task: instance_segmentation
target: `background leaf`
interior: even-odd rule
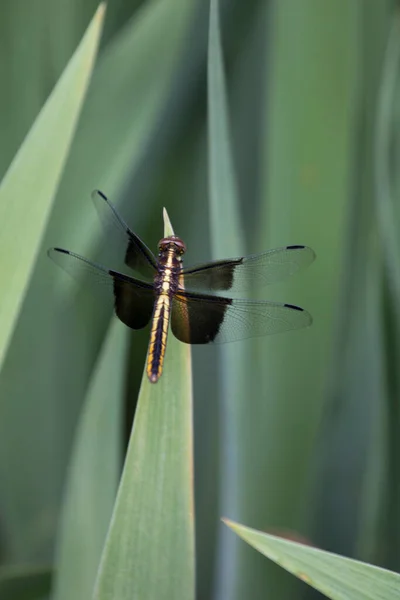
[[[47,597],[50,590],[52,573],[51,569],[45,567],[25,568],[21,567],[5,568],[0,570],[0,595],[3,600],[41,600]]]
[[[208,110],[209,128],[208,132],[210,227],[212,255],[216,259],[224,256],[239,256],[245,253],[244,248],[243,230],[240,223],[239,206],[239,199],[236,185],[231,142],[228,105],[223,59],[218,0],[211,0],[210,7],[208,62]],[[241,417],[240,406],[246,387],[250,356],[245,351],[245,343],[221,348],[221,355],[221,443],[220,512],[229,514],[238,518],[241,510],[239,497],[236,491],[240,489],[242,472],[239,471],[240,449],[236,444],[239,434]],[[226,538],[226,531],[219,531],[217,562],[218,576],[215,583],[215,593],[217,597],[231,597],[236,585],[234,577],[237,567],[237,550],[230,540]]]
[[[19,150],[1,184],[0,191],[0,217],[3,229],[0,238],[0,253],[9,259],[1,262],[1,277],[8,282],[7,290],[1,295],[0,306],[0,364],[2,363],[25,293],[38,250],[69,149],[95,59],[105,7],[101,4],[93,21],[64,74],[42,110],[24,143]]]
[[[241,537],[260,552],[274,561],[310,585],[321,591],[333,600],[344,600],[348,598],[355,600],[365,598],[378,598],[384,600],[392,600],[399,597],[400,575],[371,565],[343,557],[301,544],[296,543],[260,532],[226,520],[226,524]]]
[[[67,484],[63,511],[58,542],[57,565],[53,594],[55,600],[68,599],[72,594],[75,600],[85,600],[92,595],[104,542],[110,521],[120,475],[120,470],[122,443],[122,409],[124,393],[125,360],[127,341],[127,330],[116,319],[112,324],[92,376],[76,435]]]

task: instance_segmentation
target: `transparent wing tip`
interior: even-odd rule
[[[304,245],[290,245],[285,247],[288,250],[304,250],[307,255],[308,255],[310,263],[315,260],[316,256],[316,254],[314,250],[308,246]]]
[[[91,194],[92,200],[98,200],[99,197],[106,202],[108,202],[108,199],[105,194],[101,191],[97,189],[94,189]]]
[[[313,320],[313,319],[310,313],[304,309],[296,305],[285,303],[284,306],[289,309],[301,313],[301,320],[298,325],[299,328],[312,326]]]
[[[47,250],[47,255],[50,259],[55,260],[58,254],[70,254],[70,252],[62,248],[56,247],[52,247]]]

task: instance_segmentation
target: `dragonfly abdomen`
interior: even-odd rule
[[[178,280],[180,269],[180,263],[176,257],[176,250],[172,244],[165,252],[160,253],[160,263],[161,267],[158,274],[155,278],[155,283],[156,299],[153,317],[147,364],[147,375],[152,383],[157,382],[162,373],[166,347],[171,310],[172,299],[178,287]]]
[[[147,363],[147,375],[152,383],[157,382],[162,373],[166,347],[168,332],[170,317],[171,299],[170,295],[166,293],[161,293],[156,300],[151,332]]]

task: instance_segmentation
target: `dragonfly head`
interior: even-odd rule
[[[176,236],[170,236],[165,238],[161,239],[158,245],[159,251],[160,253],[164,253],[172,247],[179,259],[186,251],[186,246],[184,242],[180,238]]]

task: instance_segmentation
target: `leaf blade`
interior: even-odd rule
[[[399,598],[400,580],[399,574],[365,563],[344,557],[309,546],[284,539],[224,519],[225,524],[257,550],[278,564],[333,600],[359,600],[366,599],[393,600]]]
[[[239,213],[239,199],[233,161],[225,72],[223,58],[220,19],[220,3],[216,0],[210,1],[208,56],[208,141],[209,165],[209,201],[211,244],[213,258],[217,259],[226,256],[240,256],[244,254],[244,242]],[[242,473],[239,467],[241,463],[240,428],[241,418],[240,405],[245,394],[249,344],[245,342],[221,348],[221,365],[220,376],[221,380],[222,430],[221,439],[223,462],[221,466],[220,489],[220,513],[228,514],[233,518],[240,518],[240,506],[238,495]],[[238,556],[238,544],[227,536],[223,528],[218,530],[216,597],[233,598],[235,584],[229,576],[230,572],[237,572]]]
[[[0,239],[0,254],[8,259],[0,262],[0,274],[4,281],[8,281],[8,285],[0,299],[0,366],[3,361],[31,275],[56,192],[66,160],[93,67],[104,17],[105,5],[101,3],[81,42],[41,111],[11,164],[0,186],[0,217],[3,229]],[[34,202],[29,198],[34,191]]]
[[[191,349],[189,345],[183,344],[170,334],[167,347],[163,373],[157,383],[150,383],[144,371],[135,418],[123,473],[110,528],[105,546],[94,596],[94,600],[110,600],[117,597],[121,600],[169,599],[186,600],[195,596],[194,546],[193,450]],[[165,219],[165,236],[173,230],[168,218]]]
[[[57,566],[52,600],[66,600],[72,597],[76,600],[86,600],[92,594],[102,551],[114,504],[120,472],[120,451],[122,447],[121,433],[125,367],[128,331],[116,318],[112,322],[92,377],[77,429],[66,490],[57,551]]]

